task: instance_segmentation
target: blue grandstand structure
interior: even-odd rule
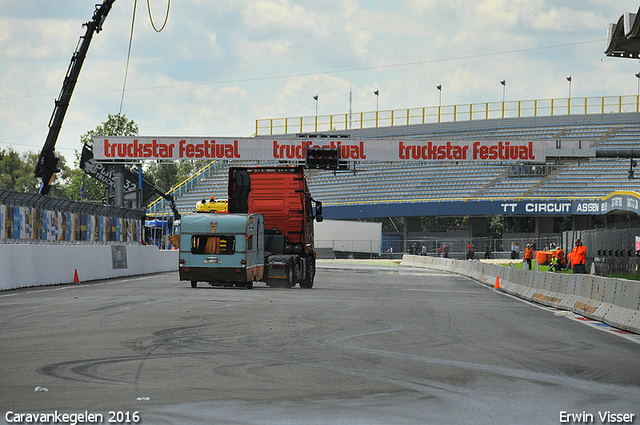
[[[633,172],[632,159],[623,153],[640,147],[640,112],[611,112],[602,114],[531,116],[362,128],[347,130],[305,133],[304,137],[366,139],[385,138],[427,140],[489,139],[496,140],[529,140],[546,146],[546,162],[542,164],[425,161],[418,163],[355,163],[346,171],[311,170],[308,175],[311,194],[324,204],[324,218],[332,219],[404,218],[404,237],[407,241],[412,235],[425,235],[420,226],[420,217],[469,217],[469,228],[458,235],[462,238],[474,239],[488,236],[488,219],[494,216],[533,217],[536,226],[522,238],[533,236],[542,239],[554,234],[554,220],[558,218],[570,219],[572,230],[588,229],[597,224],[637,219],[640,179]],[[228,167],[239,162],[219,162],[210,173],[177,198],[176,203],[180,213],[193,212],[197,202],[212,197],[225,200]],[[298,138],[299,134],[284,134],[277,137]],[[611,156],[617,149],[622,153],[619,157]],[[600,157],[599,153],[609,152],[608,156]],[[254,163],[245,165],[268,165]]]

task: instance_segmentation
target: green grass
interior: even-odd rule
[[[525,262],[515,262],[517,263],[513,263],[515,268],[519,269],[523,269],[523,264],[525,264],[525,269],[528,270],[528,267]],[[550,266],[548,265],[539,265],[538,267],[538,271],[543,272],[544,272],[548,271]],[[505,262],[507,263],[499,263],[499,265],[510,267],[510,262]],[[534,260],[532,263],[532,271],[535,271],[536,262]],[[558,273],[572,273],[572,271],[570,270],[563,270]]]

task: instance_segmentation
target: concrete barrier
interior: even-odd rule
[[[491,287],[495,286],[495,280],[498,276],[501,291],[534,302],[570,311],[586,317],[601,321],[615,327],[640,334],[640,282],[627,280],[587,275],[560,274],[549,272],[540,272],[523,270],[475,261],[455,260],[441,258],[404,255],[401,266],[426,267],[460,274],[471,278]]]
[[[178,251],[161,251],[155,246],[131,245],[58,245],[36,244],[0,244],[0,290],[4,290],[25,287],[73,283],[76,270],[80,282],[119,277],[178,270]]]

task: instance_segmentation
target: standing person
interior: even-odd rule
[[[472,245],[469,243],[468,242],[467,249],[467,258],[468,260],[472,260],[474,258],[474,254]]]
[[[515,255],[515,259],[519,259],[519,255],[520,249],[518,243],[515,243],[514,251]]]
[[[563,269],[566,265],[566,261],[564,257],[564,252],[560,246],[555,252],[553,255],[551,262],[551,266],[548,271],[553,271],[558,272]]]
[[[444,258],[448,258],[450,248],[448,244],[446,243],[445,242],[443,246]]]
[[[536,249],[536,242],[532,239],[531,238],[530,242],[532,249],[534,255],[535,255]]]
[[[576,239],[574,248],[571,253],[571,261],[572,265],[573,273],[586,274],[586,247],[582,243],[580,239]]]
[[[491,257],[491,251],[490,247],[488,243],[485,243],[485,247],[484,258],[486,259],[490,259]]]
[[[558,261],[558,268],[561,270],[567,266],[567,263],[565,258],[565,254],[561,247],[558,247],[555,255]]]
[[[528,265],[528,270],[532,270],[533,250],[531,244],[527,244],[524,255],[524,258]]]
[[[516,259],[516,246],[515,242],[512,242],[511,245],[511,259]]]
[[[426,256],[427,254],[427,249],[425,244],[422,244],[421,252],[422,256]]]

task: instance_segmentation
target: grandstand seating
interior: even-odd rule
[[[369,163],[356,164],[355,171],[344,172],[314,171],[309,173],[309,186],[314,197],[328,205],[347,203],[367,204],[383,202],[403,202],[448,199],[580,198],[605,196],[616,190],[631,190],[640,192],[640,179],[628,179],[629,159],[583,159],[578,164],[576,160],[557,164],[554,171],[546,176],[513,176],[508,173],[509,164],[462,162],[458,163],[426,162],[409,164]],[[340,135],[362,138],[374,138],[383,137],[433,139],[524,139],[544,141],[583,141],[598,149],[640,148],[640,113],[612,114],[599,115],[563,116],[514,118],[359,129],[339,132]],[[215,173],[204,179],[176,201],[180,212],[190,212],[194,210],[196,202],[212,195],[218,198],[227,198],[227,172],[229,164],[225,164]]]

